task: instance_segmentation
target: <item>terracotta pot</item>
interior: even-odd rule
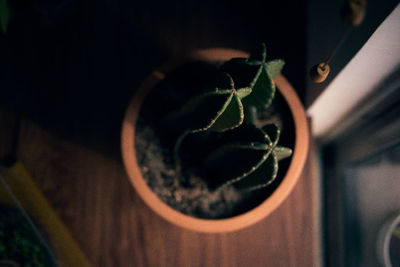
[[[278,89],[287,102],[293,116],[295,132],[295,143],[291,163],[284,178],[274,192],[258,206],[243,214],[224,219],[202,219],[189,216],[182,213],[170,207],[158,198],[143,178],[137,162],[135,151],[135,126],[142,103],[147,94],[159,81],[163,79],[165,71],[156,70],[145,80],[135,93],[126,111],[125,117],[123,121],[122,130],[121,142],[123,161],[130,180],[139,195],[152,210],[168,221],[178,226],[199,232],[214,233],[219,233],[232,231],[241,229],[251,225],[263,219],[276,209],[288,196],[296,184],[300,176],[307,157],[309,144],[309,134],[308,125],[303,107],[296,93],[290,84],[282,75],[278,76],[275,80]],[[233,57],[248,57],[247,53],[240,51],[228,49],[209,49],[196,52],[191,58],[209,61],[215,61],[228,60]]]

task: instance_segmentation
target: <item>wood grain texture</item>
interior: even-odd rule
[[[201,234],[181,229],[166,222],[151,211],[138,197],[129,182],[120,160],[105,157],[97,152],[58,137],[29,120],[22,120],[19,156],[52,204],[94,266],[260,266],[315,266],[315,224],[313,212],[313,204],[316,200],[312,194],[313,176],[308,162],[302,177],[289,198],[271,215],[259,223],[247,229],[227,234]]]

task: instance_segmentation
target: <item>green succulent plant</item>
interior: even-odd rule
[[[260,128],[256,127],[257,121],[257,111],[268,108],[272,102],[276,90],[274,80],[280,73],[284,65],[284,60],[266,61],[266,48],[263,43],[261,57],[257,58],[234,58],[223,64],[220,69],[222,78],[213,90],[207,91],[191,99],[179,109],[165,116],[163,124],[169,126],[174,125],[174,129],[180,133],[174,146],[174,156],[177,168],[181,170],[182,158],[186,157],[188,152],[198,154],[196,161],[200,169],[204,170],[209,185],[218,189],[228,185],[233,185],[240,190],[253,190],[267,186],[273,182],[276,177],[278,169],[278,161],[291,156],[292,150],[278,145],[281,130],[274,124],[269,124]],[[190,146],[194,137],[200,140],[196,148]],[[185,142],[189,149],[181,149]]]

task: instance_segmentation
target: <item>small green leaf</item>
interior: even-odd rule
[[[281,146],[277,146],[275,147],[274,148],[274,153],[276,156],[278,161],[279,161],[288,157],[292,155],[292,150],[289,148]]]
[[[243,105],[253,105],[259,109],[265,109],[270,105],[275,94],[275,85],[274,80],[281,71],[284,65],[284,61],[279,59],[266,62],[266,47],[263,42],[261,49],[262,49],[261,53],[257,53],[249,59],[237,58],[231,60],[225,63],[221,68],[221,70],[231,75],[237,87],[248,87],[253,90],[248,96],[243,98]]]
[[[7,0],[0,0],[0,25],[3,33],[5,34],[7,31],[8,26],[10,17],[9,9],[8,5]]]
[[[246,105],[253,105],[258,108],[261,109],[267,108],[270,105],[275,94],[275,85],[273,81],[269,76],[263,66],[261,66],[259,75],[255,77],[254,87],[250,86],[253,90],[252,93],[243,99],[243,103]]]
[[[274,181],[277,175],[278,169],[277,159],[274,153],[270,153],[265,161],[253,172],[244,178],[232,184],[238,189],[241,190],[253,190],[268,186],[270,184]]]
[[[242,99],[250,94],[251,94],[252,90],[251,88],[245,87],[247,88],[243,88],[237,89],[237,94],[240,99]]]
[[[268,73],[273,80],[280,74],[285,64],[285,62],[284,61],[280,59],[275,59],[277,60],[272,60],[266,63],[265,66],[266,68]]]
[[[240,99],[239,98],[235,93],[231,98],[231,100],[224,110],[222,110],[222,114],[218,117],[215,120],[209,129],[212,131],[222,132],[231,129],[238,127],[243,121],[244,116],[243,111],[243,106]]]

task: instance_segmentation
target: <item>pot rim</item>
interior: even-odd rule
[[[280,74],[275,80],[276,86],[286,101],[293,117],[295,129],[295,143],[291,163],[282,181],[273,193],[260,204],[254,208],[242,214],[237,215],[233,217],[221,219],[208,219],[196,218],[182,213],[172,208],[158,198],[148,185],[142,176],[136,157],[135,148],[135,126],[142,103],[149,90],[165,77],[162,71],[154,70],[145,80],[134,94],[126,111],[122,125],[121,142],[122,158],[130,181],[138,194],[151,209],[169,222],[181,227],[199,232],[210,233],[218,233],[229,232],[241,229],[256,223],[266,217],[271,213],[285,200],[296,184],[300,177],[307,158],[309,145],[309,128],[304,109],[295,91],[285,77]],[[199,50],[192,55],[191,58],[211,61],[222,60],[228,60],[233,57],[247,57],[249,54],[239,50],[220,48]]]

